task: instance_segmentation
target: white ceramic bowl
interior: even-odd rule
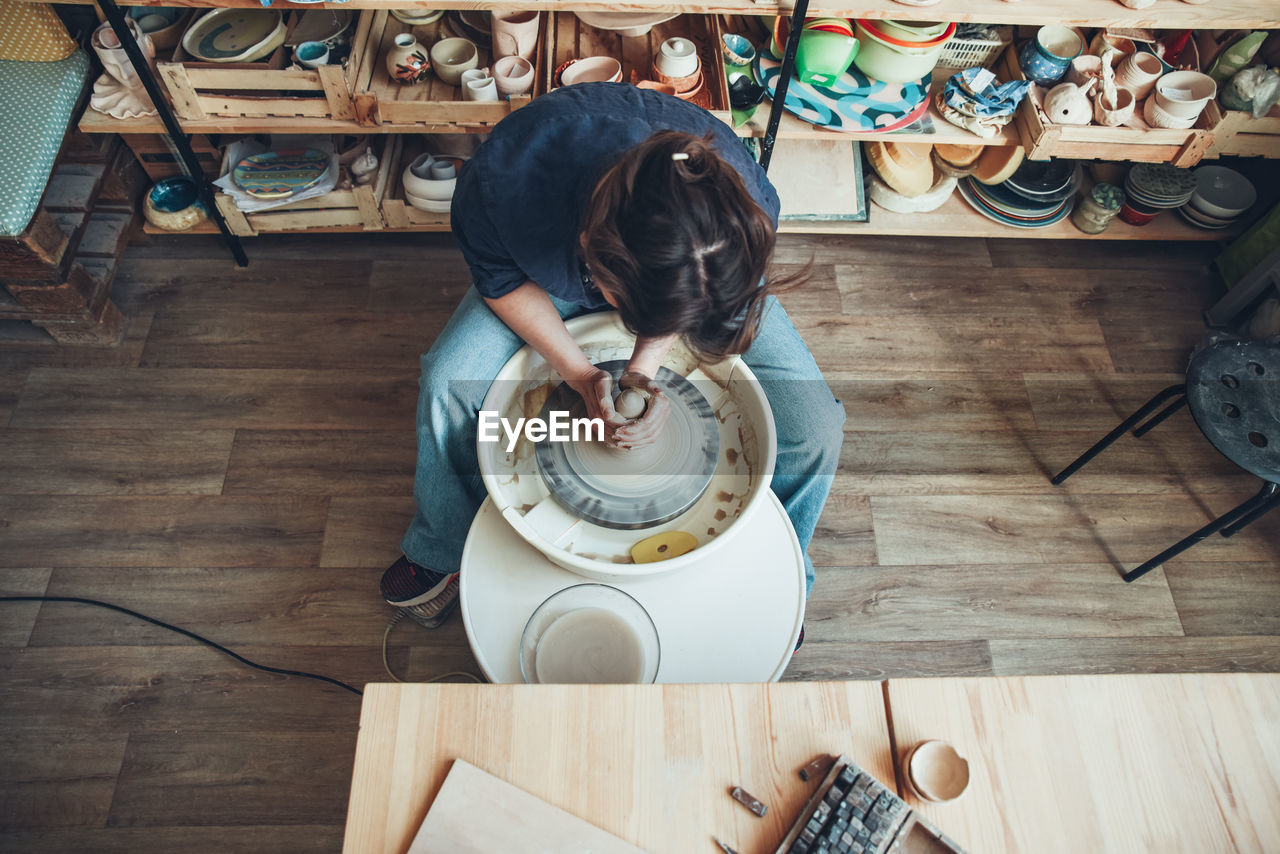
[[[453,37],[439,40],[429,50],[432,67],[439,79],[452,86],[459,86],[462,72],[478,67],[479,59],[477,45],[466,38]]]
[[[449,213],[451,209],[451,198],[443,200],[430,199],[413,194],[405,190],[405,199],[411,206],[420,210],[435,213]]]
[[[518,56],[508,56],[497,59],[493,66],[493,75],[500,95],[506,97],[515,94],[523,94],[528,92],[532,87],[534,76],[534,69],[530,62]]]
[[[570,65],[561,74],[561,84],[565,86],[589,82],[617,82],[621,80],[622,67],[619,61],[613,57],[603,56],[593,56],[580,59]]]
[[[1216,96],[1217,84],[1209,75],[1192,71],[1175,71],[1163,75],[1156,82],[1155,91],[1159,101],[1159,106],[1172,115],[1182,118],[1197,118],[1209,100]]]
[[[968,786],[970,774],[968,762],[947,741],[929,740],[916,745],[907,755],[904,760],[907,781],[912,791],[925,800],[937,803],[944,803],[959,797]]]
[[[1184,129],[1192,127],[1195,123],[1196,117],[1188,119],[1173,115],[1161,107],[1158,102],[1159,96],[1157,93],[1150,96],[1144,101],[1143,116],[1148,125],[1154,127]]]
[[[406,166],[402,174],[402,184],[407,195],[411,194],[417,198],[447,203],[452,197],[456,184],[456,177],[444,179],[421,178],[413,172],[413,168],[431,155],[425,154],[416,158]],[[452,161],[457,171],[467,158],[449,155],[435,155],[436,160],[442,159]]]
[[[524,439],[509,453],[504,443],[477,442],[481,479],[498,510],[519,535],[561,567],[595,580],[614,581],[661,575],[695,566],[719,547],[767,501],[777,453],[776,429],[769,403],[750,369],[738,357],[702,367],[682,345],[675,345],[665,365],[696,384],[716,412],[720,431],[720,452],[713,477],[703,496],[687,512],[659,526],[631,531],[611,529],[586,522],[562,510],[549,493],[539,473],[534,451]],[[511,358],[495,378],[481,409],[498,412],[510,421],[537,415],[550,391],[560,379],[537,352],[525,346]],[[616,312],[600,312],[571,319],[566,324],[577,343],[592,362],[630,358],[635,338],[625,330]],[[700,546],[682,556],[663,561],[641,564],[631,563],[631,547],[638,541],[665,531],[685,531],[697,536]]]
[[[625,637],[629,628],[640,658],[638,679],[626,680],[599,673],[590,680],[593,684],[627,682],[631,684],[653,684],[661,664],[661,644],[652,618],[640,602],[626,592],[611,586],[595,583],[586,583],[565,588],[551,595],[533,612],[522,633],[520,647],[520,670],[525,683],[536,684],[546,681],[547,666],[546,653],[555,651],[542,645],[543,638],[550,638],[549,632],[562,618],[575,611],[596,610],[605,612],[623,625],[609,627],[620,629],[620,634]],[[591,656],[588,648],[583,663],[590,672]],[[584,681],[580,672],[573,681]]]
[[[1196,211],[1221,220],[1231,220],[1246,212],[1257,200],[1257,192],[1252,183],[1240,173],[1225,167],[1214,165],[1206,165],[1193,170],[1197,185],[1190,202]]]

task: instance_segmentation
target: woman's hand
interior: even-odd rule
[[[614,433],[617,428],[627,423],[625,418],[616,413],[613,403],[613,377],[607,372],[588,364],[582,371],[565,379],[566,383],[583,398],[589,418],[600,418],[605,424],[605,444],[614,445]]]
[[[639,418],[625,423],[614,431],[611,443],[614,447],[629,449],[649,445],[656,441],[670,414],[670,405],[669,400],[657,384],[648,376],[640,372],[628,370],[622,376],[619,382],[619,388],[635,388],[646,392],[649,397],[645,411]]]

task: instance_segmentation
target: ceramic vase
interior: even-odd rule
[[[156,115],[157,111],[146,92],[138,75],[110,24],[105,22],[95,30],[91,38],[91,44],[103,65],[105,72],[94,84],[90,107],[119,119]],[[150,61],[154,58],[155,50],[150,38],[141,29],[137,22],[130,18],[126,22],[143,55]]]
[[[491,28],[494,58],[517,56],[531,62],[537,44],[540,16],[540,12],[518,11],[505,13],[494,13],[491,20]]]
[[[394,44],[386,57],[386,67],[391,78],[400,84],[410,85],[420,83],[426,78],[430,65],[426,49],[420,44],[412,34],[404,33],[395,37]]]

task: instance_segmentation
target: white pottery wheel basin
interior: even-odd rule
[[[700,365],[687,349],[677,343],[663,364],[696,384],[705,393],[718,422],[721,443],[715,472],[705,493],[689,510],[666,523],[638,530],[618,530],[595,525],[569,514],[551,497],[539,473],[533,446],[523,436],[510,453],[505,441],[476,443],[482,480],[497,509],[519,535],[557,565],[589,578],[614,581],[656,576],[692,566],[710,555],[766,501],[777,451],[775,424],[766,397],[750,369],[737,356],[713,365]],[[535,416],[560,378],[536,352],[526,346],[516,353],[497,375],[481,408],[496,412],[514,424],[517,418]],[[591,363],[629,358],[634,342],[614,311],[578,316],[565,324]],[[678,557],[653,563],[634,564],[630,548],[642,539],[667,531],[685,531],[697,537],[699,547]]]

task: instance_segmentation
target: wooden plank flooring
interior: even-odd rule
[[[1280,513],[1227,542],[1217,537],[1131,586],[1117,575],[1255,491],[1255,482],[1213,451],[1182,412],[1141,442],[1126,438],[1059,489],[1046,479],[1153,392],[1177,380],[1201,331],[1199,312],[1217,297],[1205,245],[785,236],[777,260],[789,271],[814,258],[813,280],[782,299],[848,411],[840,472],[811,553],[820,569],[807,615],[807,640],[786,678],[831,679],[1040,673],[1280,670]],[[127,252],[113,295],[130,319],[124,344],[114,349],[60,349],[29,341],[0,341],[0,594],[102,597],[207,635],[266,665],[325,673],[357,685],[385,679],[379,647],[390,611],[375,588],[411,516],[418,360],[468,287],[467,269],[446,235],[375,236],[258,239],[249,243],[252,266],[237,270],[214,239],[161,237]],[[72,604],[0,604],[0,852],[310,852],[339,850],[360,700],[334,686],[255,671],[184,638],[117,614]],[[390,635],[390,665],[412,680],[475,667],[459,619],[430,634],[407,622]]]

